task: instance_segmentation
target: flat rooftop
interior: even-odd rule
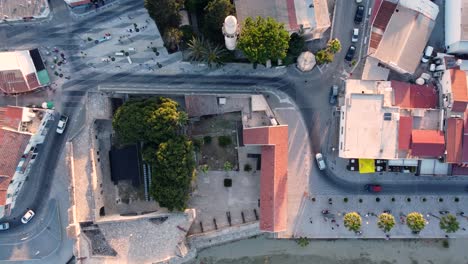
[[[48,7],[47,0],[0,0],[0,18],[2,19],[6,18],[12,20],[17,19],[21,19],[25,17],[30,17],[37,16],[41,15],[44,10]]]

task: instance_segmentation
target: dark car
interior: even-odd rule
[[[365,185],[365,190],[366,190],[373,193],[377,193],[381,192],[382,188],[381,185],[375,184],[369,184]]]
[[[329,102],[331,105],[335,105],[337,100],[338,92],[338,87],[337,85],[333,85],[330,90],[330,95]]]
[[[354,19],[354,22],[359,24],[360,23],[362,22],[364,15],[364,6],[362,5],[358,5],[356,11]]]
[[[356,49],[357,48],[353,45],[351,45],[348,50],[346,54],[345,59],[347,61],[352,61],[354,57]]]

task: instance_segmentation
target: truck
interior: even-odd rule
[[[59,134],[63,134],[64,131],[66,127],[68,121],[68,117],[64,115],[61,115],[57,126],[56,132]]]

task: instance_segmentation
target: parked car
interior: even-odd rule
[[[358,5],[356,11],[354,19],[354,22],[358,24],[362,22],[364,15],[364,6],[362,5]]]
[[[365,190],[366,190],[373,193],[377,193],[381,192],[382,188],[381,185],[375,184],[369,184],[365,185]]]
[[[423,56],[421,60],[421,62],[426,63],[427,63],[432,56],[432,55],[434,48],[431,46],[427,46],[425,49]]]
[[[361,4],[363,0],[355,0],[357,4],[358,3],[359,4],[360,2]]]
[[[359,28],[354,28],[353,30],[351,42],[354,43],[358,41],[359,35]]]
[[[354,57],[356,51],[356,47],[353,45],[351,45],[348,49],[347,54],[346,52],[345,60],[348,61],[352,61]]]
[[[32,210],[28,210],[25,214],[21,219],[21,221],[23,224],[27,224],[35,215],[34,211]]]
[[[5,223],[0,224],[0,231],[8,230],[9,228],[9,223],[5,222]]]
[[[331,105],[335,105],[337,100],[338,92],[338,87],[337,85],[333,85],[330,90],[330,96],[329,101]]]
[[[326,167],[326,166],[325,162],[321,153],[317,153],[315,156],[318,166],[320,170],[324,170]]]
[[[61,115],[61,116],[58,123],[56,131],[58,134],[62,134],[64,131],[66,127],[68,121],[68,117],[63,115]]]
[[[101,38],[100,38],[96,40],[95,39],[95,44],[98,44],[106,41],[112,39],[112,37],[110,36],[105,36]]]

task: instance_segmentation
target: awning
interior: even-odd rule
[[[393,160],[388,160],[388,166],[407,166],[414,167],[418,166],[418,160],[410,159],[397,159]]]
[[[362,173],[375,173],[375,164],[373,159],[359,159],[359,172]]]

